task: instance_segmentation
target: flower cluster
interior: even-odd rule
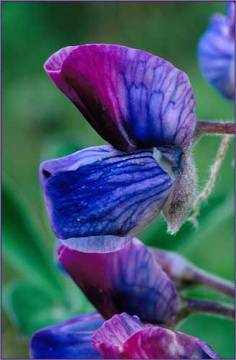
[[[56,358],[72,359],[156,359],[218,359],[216,353],[206,344],[198,339],[180,332],[176,332],[162,327],[144,324],[135,316],[131,316],[124,313],[114,316],[106,321],[97,313],[88,314],[70,320],[62,324],[42,330],[33,336],[32,341],[33,354],[34,358]]]
[[[32,339],[32,353],[35,358],[153,358],[178,358],[182,357],[189,358],[196,356],[200,358],[217,358],[216,354],[203,342],[190,336],[169,330],[165,328],[151,325],[150,323],[168,324],[172,322],[177,314],[180,300],[173,282],[155,258],[161,255],[158,250],[148,250],[138,239],[130,239],[126,244],[119,243],[120,249],[112,240],[108,243],[103,243],[103,239],[96,237],[88,243],[83,241],[79,251],[77,242],[58,246],[58,259],[64,268],[99,311],[101,315],[97,313],[78,317],[61,324],[37,332]],[[131,314],[138,314],[146,324],[141,323],[137,316],[131,317],[121,311],[125,310]],[[112,318],[104,322],[104,319]]]
[[[151,222],[161,211],[164,216],[170,232],[176,232],[189,213],[195,194],[196,178],[191,156],[191,145],[196,132],[195,102],[192,88],[187,75],[169,62],[148,52],[117,45],[93,44],[63,48],[51,56],[45,64],[45,70],[54,83],[78,108],[93,127],[110,145],[91,147],[61,158],[43,162],[40,167],[40,178],[50,221],[57,240],[57,251],[58,261],[99,312],[77,317],[63,323],[35,332],[31,342],[31,353],[34,358],[111,358],[142,359],[219,358],[211,348],[199,339],[171,330],[183,313],[183,301],[177,290],[181,283],[181,278],[195,272],[189,263],[180,257],[148,248],[134,237],[138,231]],[[200,45],[200,55],[208,39],[206,34]]]

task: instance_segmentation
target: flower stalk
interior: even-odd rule
[[[179,321],[193,313],[201,313],[214,314],[218,316],[221,316],[234,319],[235,311],[233,305],[217,302],[199,299],[196,299],[182,298],[182,308],[180,312],[178,317],[178,321]]]
[[[204,285],[210,288],[220,292],[232,298],[234,298],[235,291],[234,284],[229,281],[226,280],[208,273],[199,269],[197,269],[197,271],[193,273],[192,282],[192,284],[199,285]]]
[[[189,287],[199,285],[203,285],[209,288],[213,289],[230,297],[234,299],[234,295],[235,289],[233,283],[229,281],[214,275],[196,266],[181,255],[171,251],[162,250],[158,249],[151,249],[152,253],[157,261],[168,275],[172,279],[179,290]]]
[[[221,121],[209,121],[199,120],[197,123],[195,131],[195,139],[198,138],[203,135],[220,135],[225,134],[234,135],[235,133],[235,122],[233,121],[229,121],[225,122]]]

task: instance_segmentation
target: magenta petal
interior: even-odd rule
[[[92,338],[92,342],[94,346],[103,358],[137,359],[219,359],[218,355],[204,342],[196,338],[180,332],[176,332],[168,329],[141,323],[139,319],[135,316],[130,316],[125,313],[113,316],[112,318],[104,322],[100,328],[96,330]]]
[[[126,340],[132,335],[138,331],[144,328],[144,326],[136,316],[130,316],[124,313],[113,316],[112,318],[104,322],[102,326],[96,331],[92,338],[92,342],[97,351],[101,354],[103,358],[108,359],[115,359],[120,358],[120,353]]]
[[[53,54],[45,64],[45,70],[59,88],[79,109],[100,135],[114,146],[125,151],[137,148],[146,148],[154,146],[169,145],[188,146],[191,141],[195,125],[195,102],[192,88],[187,75],[165,60],[144,51],[117,45],[97,44],[91,44],[65,48]]]
[[[77,46],[68,46],[66,47],[61,49],[56,52],[51,56],[49,58],[44,65],[44,69],[50,77],[56,86],[67,96],[75,103],[80,107],[83,108],[83,105],[78,95],[70,85],[65,80],[62,75],[61,69],[64,62],[71,53],[76,49],[77,49]]]
[[[179,300],[174,283],[168,277],[155,260],[147,248],[138,239],[120,238],[116,237],[113,244],[117,243],[116,247],[112,250],[109,244],[105,236],[103,243],[99,237],[90,238],[89,246],[81,248],[81,239],[68,239],[62,243],[58,250],[58,255],[59,261],[75,282],[84,292],[87,297],[104,317],[108,318],[118,313],[125,312],[130,314],[139,316],[142,320],[150,322],[167,323],[171,322],[176,314]]]
[[[126,359],[219,359],[219,357],[207,344],[200,340],[186,334],[155,326],[149,326],[137,332],[124,343],[121,353],[121,358]]]
[[[61,68],[64,61],[69,55],[73,50],[77,48],[77,46],[68,46],[58,51],[51,56],[47,61],[44,66],[45,70],[57,86],[61,89],[65,86],[65,85],[61,76]]]

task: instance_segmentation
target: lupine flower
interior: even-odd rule
[[[195,173],[190,157],[190,149],[195,126],[195,103],[191,85],[186,74],[164,59],[143,51],[116,45],[93,44],[67,47],[53,54],[45,64],[45,70],[53,81],[81,111],[85,117],[104,139],[110,142],[111,146],[96,147],[84,150],[63,158],[44,162],[41,166],[41,181],[53,229],[58,238],[63,239],[104,235],[126,236],[135,233],[146,225],[162,210],[168,222],[170,231],[176,231],[185,218],[191,206],[195,191]]]
[[[162,324],[172,324],[176,316],[180,306],[180,299],[174,283],[163,270],[147,247],[137,239],[131,238],[118,238],[94,237],[88,241],[88,239],[70,239],[58,245],[58,259],[61,264],[75,282],[84,292],[87,297],[96,308],[105,318],[109,318],[117,313],[126,312],[132,315],[137,315],[144,321]]]
[[[71,239],[58,242],[57,252],[59,262],[85,294],[99,312],[76,317],[60,324],[37,331],[33,336],[31,342],[31,354],[33,358],[113,359],[176,359],[183,358],[194,359],[219,358],[215,352],[206,344],[197,338],[159,326],[173,325],[182,301],[176,291],[175,285],[161,267],[155,254],[141,243],[137,238],[96,237],[77,239]],[[155,322],[155,326],[150,324]]]
[[[38,331],[32,338],[31,349],[33,358],[154,358],[158,359],[179,358],[217,358],[216,354],[205,344],[196,338],[160,327],[173,325],[182,308],[181,299],[173,282],[152,252],[139,241],[131,236],[151,221],[162,210],[171,230],[175,231],[184,219],[189,210],[195,191],[195,175],[190,156],[191,143],[195,129],[195,102],[188,76],[165,60],[143,51],[116,45],[85,45],[64,48],[51,56],[45,65],[45,69],[54,82],[72,101],[80,110],[91,124],[111,145],[88,148],[65,157],[43,162],[40,168],[40,177],[50,220],[58,241],[57,251],[59,262],[99,312],[72,319],[64,323]]]
[[[211,18],[208,28],[201,38],[199,43],[198,54],[200,66],[204,76],[219,92],[227,98],[233,99],[235,86],[234,81],[234,60],[235,32],[235,4],[233,1],[229,1],[227,5],[227,11],[226,15],[216,14]]]
[[[218,355],[204,342],[196,338],[183,333],[174,331],[149,324],[143,324],[137,316],[131,316],[124,313],[116,315],[105,322],[99,314],[95,313],[93,314],[80,316],[72,319],[62,324],[46,328],[35,333],[31,341],[31,353],[33,358],[37,358],[92,359],[195,359],[219,359]]]

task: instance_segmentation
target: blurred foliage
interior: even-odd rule
[[[64,155],[81,148],[105,143],[76,109],[51,83],[43,71],[43,64],[50,54],[60,48],[68,45],[94,42],[117,43],[146,50],[165,58],[189,74],[197,100],[197,117],[207,119],[233,119],[233,105],[220,97],[203,79],[198,68],[196,50],[199,37],[206,27],[211,13],[224,11],[224,4],[216,2],[206,3],[141,3],[93,2],[89,3],[55,2],[4,2],[2,19],[3,29],[3,117],[3,144],[4,198],[3,279],[4,283],[3,348],[5,358],[28,358],[27,336],[38,328],[61,321],[77,313],[88,311],[90,306],[82,294],[57,267],[54,260],[54,239],[48,224],[38,181],[38,168],[41,160]],[[176,236],[166,234],[166,226],[162,219],[157,219],[139,237],[148,244],[176,250],[186,255],[199,266],[221,276],[232,279],[234,266],[233,219],[233,145],[232,143],[216,183],[214,193],[202,207],[199,219],[199,226],[196,230],[187,222]],[[206,340],[224,358],[234,358],[234,322],[207,316],[193,315],[179,329]],[[194,146],[193,153],[198,173],[200,190],[209,176],[209,167],[214,159],[220,139],[206,136]],[[204,293],[200,289],[195,293],[200,296]]]
[[[4,309],[9,316],[18,326],[24,335],[31,335],[33,331],[51,324],[66,320],[70,316],[75,316],[78,311],[78,306],[81,312],[89,311],[93,308],[87,300],[65,276],[56,265],[49,253],[46,249],[43,240],[43,235],[34,221],[34,215],[30,209],[20,196],[16,194],[14,188],[9,180],[5,180],[3,187],[4,221],[3,232],[3,250],[5,257],[5,262],[18,273],[14,277],[14,281],[7,281],[4,287],[3,300],[3,305]]]

